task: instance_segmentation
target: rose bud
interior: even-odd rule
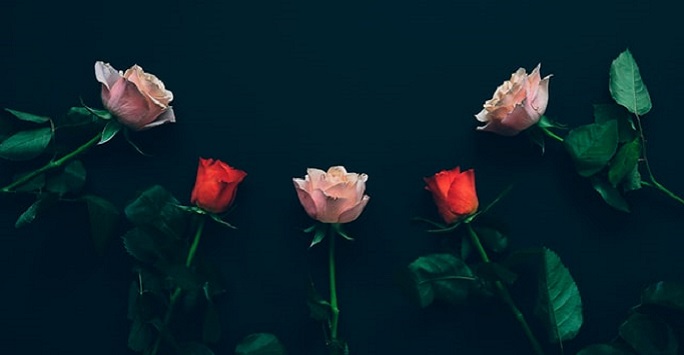
[[[124,73],[115,69],[109,64],[98,60],[95,64],[95,72],[96,78],[102,85],[101,96],[102,102],[106,109],[115,116],[120,123],[136,131],[147,129],[169,122],[176,122],[172,107],[168,105],[173,99],[173,95],[156,76],[144,72],[140,66],[134,65]]]
[[[368,202],[370,197],[364,194],[366,181],[368,177],[366,174],[348,173],[343,166],[334,166],[329,168],[327,172],[319,169],[311,168],[307,169],[307,174],[304,179],[293,178],[294,185],[300,202],[310,217],[324,223],[348,223],[358,218]]]
[[[513,136],[539,122],[547,107],[548,101],[548,87],[551,74],[541,79],[540,74],[540,63],[528,76],[524,68],[519,68],[510,78],[497,88],[492,98],[484,103],[482,111],[474,116],[481,122],[487,123],[483,126],[477,127],[477,130],[487,131],[506,136]]]
[[[443,220],[449,225],[471,215],[477,211],[479,204],[476,192],[474,170],[471,169],[461,172],[459,166],[453,169],[441,171],[430,177],[423,178],[427,185],[425,188],[432,193],[433,199]]]
[[[219,160],[200,158],[195,184],[191,196],[191,202],[206,211],[213,213],[220,213],[225,212],[235,199],[238,185],[247,176],[246,172],[234,168]]]

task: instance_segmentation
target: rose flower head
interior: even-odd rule
[[[191,202],[206,211],[213,213],[221,213],[226,211],[233,202],[235,198],[238,186],[246,176],[246,172],[234,168],[219,160],[200,158],[195,184],[191,196]]]
[[[325,171],[314,168],[307,169],[307,175],[303,178],[293,178],[294,186],[300,202],[310,217],[324,223],[348,223],[358,218],[368,202],[370,197],[364,194],[365,190],[365,184],[368,178],[366,174],[349,173],[343,166],[334,166]]]
[[[478,130],[487,131],[506,136],[513,136],[537,123],[546,110],[548,102],[548,87],[551,74],[541,79],[540,74],[540,63],[532,72],[528,75],[523,67],[512,74],[510,80],[506,81],[497,88],[492,98],[485,102],[482,111],[475,115],[478,121],[487,123],[483,126],[477,127]]]
[[[475,213],[479,207],[479,203],[475,187],[475,179],[474,170],[470,169],[465,171],[460,171],[460,166],[453,169],[441,171],[430,177],[423,178],[427,185],[424,188],[432,193],[433,199],[443,220],[448,224],[454,223],[466,217]]]
[[[175,117],[172,107],[168,105],[173,99],[173,93],[166,89],[163,82],[154,75],[146,72],[139,66],[135,65],[123,72],[115,70],[109,63],[98,61],[95,64],[95,72],[96,78],[102,85],[101,96],[102,102],[106,109],[115,116],[120,123],[136,131],[147,129],[166,123],[175,122]]]

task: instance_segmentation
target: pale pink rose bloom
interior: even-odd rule
[[[540,79],[540,63],[536,68],[528,75],[524,68],[519,68],[510,78],[497,88],[492,98],[484,103],[483,110],[474,116],[481,122],[486,122],[484,126],[477,127],[478,130],[487,131],[506,136],[513,136],[539,122],[547,107],[548,101],[548,90],[549,80],[552,74]]]
[[[175,117],[172,107],[168,105],[173,99],[173,93],[166,89],[163,82],[153,74],[145,73],[140,66],[134,65],[124,73],[115,69],[108,63],[97,61],[95,65],[95,72],[96,78],[102,85],[101,97],[104,106],[111,113],[124,125],[136,131],[151,128],[162,124],[175,122]]]
[[[348,173],[343,166],[334,166],[329,168],[327,172],[319,169],[311,168],[307,169],[307,174],[304,179],[298,178],[293,178],[294,185],[300,202],[310,217],[324,223],[348,223],[358,218],[368,202],[370,197],[364,194],[366,182],[368,178],[367,174]]]

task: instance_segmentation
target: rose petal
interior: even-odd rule
[[[455,176],[449,189],[449,192],[447,198],[449,209],[452,213],[463,216],[469,215],[477,211],[478,205],[479,204],[475,186],[475,178],[473,169],[469,169]]]
[[[304,180],[294,178],[293,180],[298,197],[301,204],[304,208],[307,214],[312,218],[317,219],[317,210],[316,205],[313,198],[307,190],[301,187],[302,185],[298,180],[302,181]]]
[[[95,70],[95,74],[97,81],[101,83],[109,89],[111,89],[115,82],[121,78],[121,74],[108,63],[105,63],[101,61],[97,61],[94,66]]]
[[[347,223],[356,220],[360,215],[365,208],[370,198],[368,195],[364,195],[360,202],[351,208],[340,214],[339,219],[337,223]]]
[[[156,120],[142,127],[140,130],[143,130],[158,126],[167,123],[175,123],[175,115],[172,107],[170,105],[166,110],[161,113],[156,119]]]

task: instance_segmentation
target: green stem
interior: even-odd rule
[[[335,255],[335,243],[336,233],[330,233],[329,240],[329,275],[330,297],[330,303],[332,315],[331,324],[331,353],[336,355],[336,351],[338,339],[338,328],[339,312],[337,296],[336,285]],[[332,231],[335,228],[331,228]]]
[[[683,199],[672,192],[664,186],[653,179],[652,179],[651,183],[644,181],[642,181],[640,185],[654,188],[662,192],[673,199],[681,204],[684,204],[684,199]]]
[[[495,281],[494,284],[497,292],[504,302],[508,305],[518,322],[520,323],[536,354],[543,355],[544,353],[540,344],[533,333],[523,314],[515,304],[508,290],[501,281]],[[485,263],[491,262],[487,254],[482,245],[478,236],[471,225],[468,222],[467,227],[471,242],[478,252]]]
[[[59,159],[48,162],[43,166],[21,177],[4,187],[0,189],[0,192],[7,193],[29,181],[47,171],[60,167],[70,160],[89,149],[92,146],[99,142],[102,136],[102,131],[88,141],[70,153],[67,154]]]
[[[181,288],[177,286],[171,295],[169,305],[165,314],[159,336],[158,336],[150,353],[150,355],[156,355],[161,344],[162,336],[168,326],[169,322],[170,322],[173,310],[181,294],[182,290]],[[197,250],[205,224],[206,219],[206,215],[200,215],[197,228],[187,256],[185,265],[188,269],[191,266]]]
[[[549,129],[545,127],[540,127],[545,134],[550,137],[562,143],[564,140],[563,138],[553,132]]]

